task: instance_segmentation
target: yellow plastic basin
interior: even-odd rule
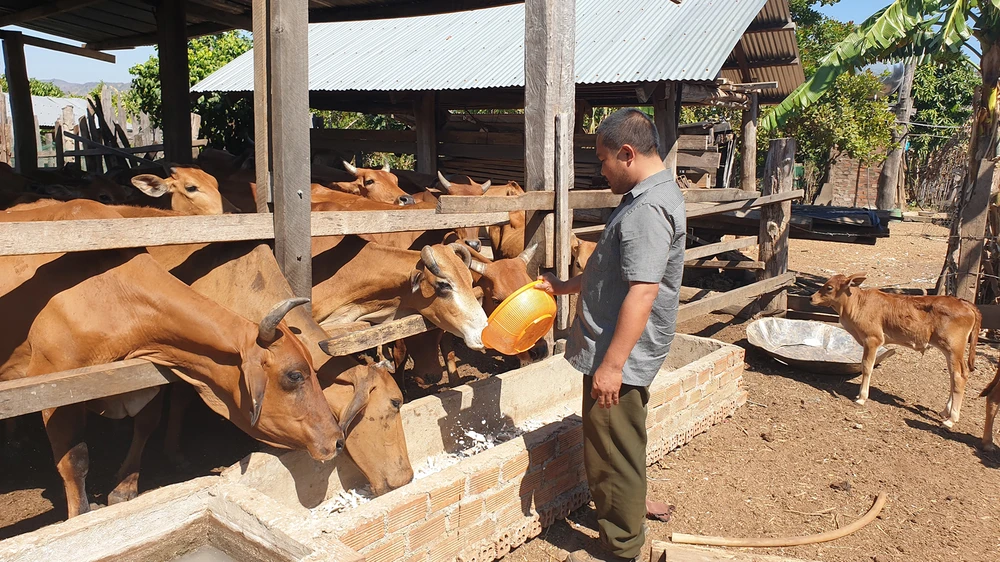
[[[483,344],[506,355],[516,355],[527,351],[550,330],[555,320],[556,308],[555,299],[547,293],[534,287],[538,281],[533,281],[514,292],[499,305],[489,317],[487,326],[482,333]]]

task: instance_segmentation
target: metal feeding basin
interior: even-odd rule
[[[747,339],[749,343],[767,353],[780,362],[812,373],[838,375],[849,375],[862,373],[863,348],[846,330],[836,325],[820,322],[779,318],[762,318],[751,323],[747,328]],[[877,351],[875,365],[895,353],[894,351],[883,346]]]

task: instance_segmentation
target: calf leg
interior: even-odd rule
[[[982,441],[983,449],[987,451],[994,451],[997,449],[993,440],[993,429],[995,418],[1000,407],[1000,385],[987,396],[986,414]]]
[[[49,439],[57,469],[63,480],[67,502],[68,518],[90,511],[90,505],[86,492],[85,481],[89,468],[89,456],[87,446],[83,439],[86,422],[86,410],[84,404],[78,403],[42,411],[43,422]]]
[[[110,505],[134,499],[138,494],[138,478],[142,455],[146,442],[159,423],[162,410],[163,393],[162,389],[134,418],[133,438],[125,460],[117,475],[119,483],[108,497],[108,504]]]
[[[948,358],[951,383],[951,395],[948,401],[946,410],[949,417],[942,422],[944,426],[950,429],[959,421],[962,404],[964,397],[965,388],[968,377],[967,367],[963,360],[964,350],[964,346],[957,348],[953,347],[948,354]]]
[[[195,396],[194,388],[185,383],[170,384],[170,399],[164,443],[164,453],[168,461],[175,467],[183,467],[188,464],[181,451],[181,439],[184,415]]]
[[[457,365],[457,360],[453,345],[455,337],[450,334],[446,334],[442,331],[438,342],[438,346],[440,350],[445,363],[449,383],[456,381],[458,376]]]
[[[864,343],[863,366],[863,375],[859,394],[855,402],[860,405],[864,405],[868,399],[869,393],[870,383],[877,351],[882,342],[874,339],[869,339]]]

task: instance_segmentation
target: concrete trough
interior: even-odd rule
[[[501,557],[589,500],[583,467],[581,408],[582,378],[560,355],[536,364],[404,404],[402,412],[411,462],[419,475],[412,483],[371,500],[345,504],[346,491],[365,486],[364,478],[346,455],[328,463],[315,463],[305,453],[260,452],[248,456],[216,477],[205,477],[151,491],[130,502],[106,508],[0,542],[0,559],[13,561],[73,559],[78,562],[105,560],[185,560],[184,556],[205,555],[199,559],[252,561],[261,560],[446,560],[485,561]],[[739,347],[700,337],[678,335],[666,363],[650,388],[647,461],[649,465],[732,413],[747,400],[742,385],[744,351]]]

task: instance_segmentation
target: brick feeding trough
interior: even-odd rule
[[[489,561],[501,557],[590,500],[583,468],[581,409],[582,378],[560,355],[520,369],[409,402],[402,411],[410,459],[418,475],[410,484],[368,501],[349,501],[358,494],[345,491],[364,486],[364,480],[346,454],[329,463],[315,463],[305,453],[272,451],[253,453],[217,476],[204,477],[150,491],[129,502],[112,506],[0,542],[0,560],[12,561],[72,559],[77,560],[181,560],[192,551],[211,548],[216,560],[265,561],[303,560],[434,561],[444,560]],[[729,416],[747,400],[742,384],[744,349],[710,339],[678,334],[669,357],[650,389],[647,465]]]

